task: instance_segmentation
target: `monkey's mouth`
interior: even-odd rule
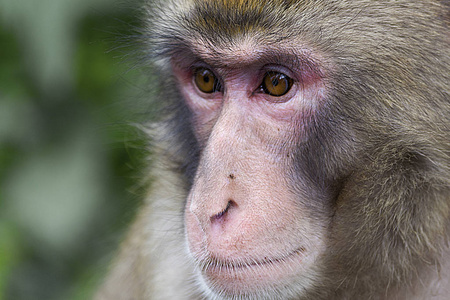
[[[297,255],[305,252],[305,248],[300,248],[288,254],[280,257],[274,258],[265,257],[260,260],[253,259],[241,260],[223,260],[213,257],[212,257],[201,263],[203,271],[204,270],[212,268],[217,268],[221,269],[225,268],[232,269],[239,269],[248,268],[256,266],[268,265],[272,265],[283,262],[292,256],[297,254]]]
[[[306,251],[305,248],[301,247],[285,255],[274,257],[265,257],[261,259],[222,259],[212,256],[197,262],[202,275],[210,287],[229,293],[239,294],[252,292],[267,288],[285,282],[286,278],[290,278],[301,270],[304,256]]]

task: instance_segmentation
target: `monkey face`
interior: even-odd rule
[[[286,54],[284,61],[274,57],[262,45],[249,45],[248,41],[229,51],[195,45],[193,52],[174,57],[172,63],[174,73],[185,102],[192,114],[194,133],[201,147],[201,156],[196,175],[186,203],[185,222],[189,250],[196,263],[200,280],[211,290],[217,294],[238,295],[256,295],[272,289],[282,290],[287,282],[294,281],[301,290],[311,283],[324,250],[325,233],[329,223],[330,208],[319,203],[319,197],[308,192],[308,178],[293,167],[299,156],[299,145],[309,138],[306,133],[325,94],[324,77],[316,61],[312,61],[307,50],[301,49],[294,55],[304,59],[289,59],[293,54]],[[310,221],[318,213],[311,208],[322,205],[322,215],[315,223]],[[220,64],[214,63],[216,57],[221,57]],[[317,205],[309,205],[314,200]]]

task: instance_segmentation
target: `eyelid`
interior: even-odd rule
[[[298,81],[298,79],[296,75],[297,73],[286,67],[282,65],[272,64],[268,64],[266,65],[265,65],[261,68],[261,72],[260,77],[263,78],[266,73],[271,72],[281,73],[287,76],[293,80],[294,80],[294,82]]]

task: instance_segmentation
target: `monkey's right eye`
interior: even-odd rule
[[[220,91],[221,87],[219,80],[217,78],[211,70],[204,68],[199,68],[195,70],[194,77],[194,81],[199,90],[204,93],[212,93]]]

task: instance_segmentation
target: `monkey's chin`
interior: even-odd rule
[[[213,294],[220,297],[235,299],[275,299],[289,294],[289,283],[297,281],[296,286],[299,286],[298,278],[305,272],[304,260],[305,256],[303,249],[299,249],[281,258],[273,259],[251,260],[239,262],[231,262],[223,260],[212,259],[207,262],[200,263],[199,270],[204,283]]]

